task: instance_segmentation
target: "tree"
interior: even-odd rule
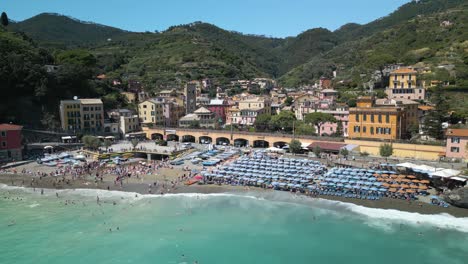
[[[291,106],[294,100],[292,97],[288,96],[285,101],[286,102],[284,102],[286,106]]]
[[[321,133],[321,126],[327,122],[336,123],[337,121],[333,115],[326,113],[319,112],[316,112],[307,114],[306,115],[304,119],[306,124],[307,123],[312,124],[317,127],[318,131],[317,132],[320,137]]]
[[[349,154],[349,153],[348,149],[344,148],[343,147],[340,151],[340,154],[344,157],[346,158]]]
[[[376,52],[367,57],[367,62],[369,67],[379,70],[381,78],[380,82],[380,86],[381,88],[385,87],[385,82],[383,70],[384,70],[386,65],[396,62],[396,58],[393,56],[389,54],[381,52]]]
[[[9,21],[7,14],[4,11],[3,13],[2,11],[0,19],[1,20],[1,24],[6,27],[7,25],[8,27]]]
[[[302,147],[302,143],[300,141],[296,140],[291,140],[291,142],[289,144],[289,149],[291,153],[299,153],[301,151]]]
[[[320,157],[321,151],[322,151],[320,147],[319,146],[315,146],[313,149],[313,153],[314,153],[316,157]]]
[[[339,120],[337,124],[337,128],[335,134],[335,136],[340,137],[344,136],[343,128],[343,124],[341,120]]]
[[[308,124],[305,123],[301,121],[297,121],[295,127],[295,134],[298,135],[314,135],[315,133],[315,129],[312,125]]]
[[[200,128],[200,121],[198,120],[194,120],[190,122],[189,128],[194,128],[192,129]]]
[[[133,150],[135,150],[137,146],[139,143],[140,142],[136,139],[132,139],[131,141],[132,147],[133,145]]]
[[[293,124],[296,119],[294,113],[291,111],[282,111],[277,115],[275,115],[271,117],[270,125],[270,129],[277,131],[282,130],[286,132],[292,132],[293,128]]]
[[[392,144],[389,144],[385,143],[381,145],[380,146],[379,151],[381,156],[384,157],[388,157],[392,155],[393,155],[393,148]]]
[[[112,142],[110,140],[106,139],[103,144],[106,149],[107,152],[109,148],[112,144]]]
[[[430,100],[435,106],[433,110],[428,113],[424,120],[423,127],[423,131],[428,135],[436,139],[440,140],[444,138],[444,131],[442,125],[442,123],[448,119],[448,111],[449,107],[441,85],[438,85],[434,90],[430,98]]]
[[[254,125],[257,131],[265,131],[269,130],[269,125],[272,116],[267,114],[262,114],[258,115],[255,121]]]
[[[82,141],[86,148],[93,149],[91,150],[96,150],[101,144],[100,140],[96,137],[88,135],[82,137]]]
[[[161,139],[161,140],[156,141],[156,144],[160,146],[167,146],[168,144],[166,140]]]

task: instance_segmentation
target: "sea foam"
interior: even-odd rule
[[[157,198],[169,199],[181,198],[198,199],[227,198],[250,199],[264,202],[297,205],[302,205],[311,208],[324,210],[336,216],[346,216],[345,213],[351,213],[358,217],[360,217],[369,225],[386,229],[392,224],[408,224],[416,226],[431,226],[446,229],[451,229],[466,233],[468,233],[468,217],[462,218],[458,218],[446,213],[438,214],[423,214],[412,212],[401,211],[393,209],[387,209],[371,208],[350,203],[323,199],[310,198],[305,196],[297,195],[281,192],[260,193],[256,192],[240,193],[215,193],[211,194],[193,193],[162,194],[141,194],[133,192],[115,191],[110,191],[98,189],[66,189],[62,190],[48,189],[44,189],[44,195],[51,196],[57,193],[64,196],[71,195],[76,195],[84,197],[95,197],[99,196],[100,199],[121,199],[133,201],[144,199]],[[29,188],[0,184],[0,189],[13,190],[20,190],[25,192],[39,194],[37,187],[35,193],[32,188]]]

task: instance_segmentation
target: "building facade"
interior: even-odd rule
[[[215,114],[206,108],[202,107],[194,111],[194,113],[186,115],[179,120],[179,127],[186,127],[184,128],[190,127],[211,128],[215,128],[218,126],[217,121],[215,117]]]
[[[452,129],[448,128],[446,132],[447,141],[446,148],[446,157],[451,158],[460,159],[465,161],[468,160],[468,129]]]
[[[15,125],[9,124],[0,124],[0,161],[6,162],[9,161],[17,161],[22,160],[22,137],[21,133],[22,129],[22,126]]]
[[[338,109],[334,110],[320,110],[317,112],[321,112],[333,115],[337,121],[338,122],[334,123],[328,122],[321,125],[321,129],[320,132],[321,136],[328,135],[332,135],[337,133],[339,126],[341,126],[341,130],[342,130],[339,136],[348,137],[349,111],[344,109]],[[314,128],[317,130],[318,132],[318,128]]]
[[[389,99],[399,99],[420,100],[424,100],[426,95],[425,88],[418,84],[417,79],[417,71],[409,68],[402,68],[395,70],[390,73],[389,82],[388,86],[385,91]]]
[[[101,99],[79,99],[75,100],[62,100],[60,103],[60,112],[61,126],[64,131],[77,132],[86,132],[90,133],[101,132],[104,130],[104,113],[103,104]]]
[[[393,140],[402,138],[403,134],[406,130],[405,125],[405,111],[404,107],[391,105],[383,106],[376,106],[375,103],[374,98],[370,97],[360,97],[357,101],[357,107],[349,109],[349,119],[348,130],[349,138],[355,139],[360,138],[380,139],[387,140]]]
[[[197,89],[197,84],[192,82],[188,83],[187,83],[184,90],[185,102],[185,106],[186,114],[193,113],[196,109],[197,104],[196,106],[197,100],[196,102],[197,97],[196,93]]]
[[[128,133],[136,132],[141,130],[139,119],[138,115],[133,115],[131,116],[120,116],[119,123],[119,133],[123,135],[124,135]]]
[[[215,100],[211,100],[207,108],[209,110],[214,113],[216,117],[221,118],[222,122],[225,123],[226,121],[227,110],[228,110],[230,106],[227,100],[219,99],[213,99]]]
[[[163,104],[164,100],[162,99],[152,98],[154,99],[149,99],[143,102],[138,105],[138,110],[140,121],[141,124],[148,125],[152,124],[153,125],[164,125],[163,106]]]

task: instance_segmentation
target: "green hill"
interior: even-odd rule
[[[347,39],[346,35],[356,34],[361,37],[352,40],[344,41],[326,53],[316,55],[306,63],[295,68],[281,77],[280,81],[285,85],[292,86],[309,83],[324,74],[330,73],[333,68],[338,68],[338,79],[351,79],[358,83],[368,80],[373,72],[382,64],[399,62],[408,65],[418,64],[424,66],[433,68],[440,64],[452,64],[456,67],[450,74],[457,77],[459,85],[466,86],[467,74],[467,47],[468,31],[467,27],[468,19],[468,4],[464,1],[429,1],[412,2],[404,6],[388,17],[379,20],[363,26],[353,25],[348,25],[336,31],[339,39]],[[398,23],[390,21],[396,21],[395,17],[403,17],[402,21]],[[423,14],[417,14],[418,11],[428,10]],[[413,15],[406,14],[411,10]],[[418,5],[421,5],[421,10],[417,9]],[[371,34],[363,32],[375,31]],[[452,7],[445,10],[445,6]],[[388,27],[383,25],[393,25]]]
[[[127,32],[123,30],[111,27],[88,22],[85,22],[62,15],[50,13],[44,13],[23,21],[15,23],[13,23],[9,26],[12,30],[24,32],[37,41],[49,45],[80,46],[93,44],[107,41],[107,39],[125,35]]]
[[[350,79],[358,83],[366,81],[377,67],[379,60],[434,66],[441,63],[456,64],[455,73],[461,76],[466,64],[466,27],[466,0],[419,0],[405,4],[389,15],[364,25],[349,23],[333,32],[322,28],[310,29],[294,37],[283,39],[241,34],[237,32],[227,31],[210,24],[198,22],[185,25],[174,26],[161,33],[141,33],[129,32],[114,28],[80,21],[64,16],[53,14],[43,14],[11,25],[11,30],[24,32],[42,46],[63,49],[81,47],[87,49],[96,56],[100,73],[105,73],[110,77],[141,80],[148,89],[158,89],[162,86],[180,84],[192,79],[211,78],[217,83],[222,85],[233,79],[243,79],[255,77],[267,77],[276,78],[285,86],[294,86],[311,83],[323,75],[330,75],[333,69],[338,69],[338,79]],[[442,21],[450,21],[454,23],[447,27],[439,26]]]

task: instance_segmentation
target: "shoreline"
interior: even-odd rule
[[[106,176],[105,181],[96,183],[83,179],[70,181],[70,184],[54,185],[57,178],[47,177],[39,181],[35,181],[34,186],[29,185],[32,179],[38,179],[29,175],[23,175],[18,174],[14,175],[0,175],[0,182],[9,186],[29,188],[36,188],[59,190],[94,189],[108,191],[117,191],[137,193],[141,195],[148,195],[148,182],[129,182],[124,184],[122,188],[114,185],[112,181],[112,176]],[[428,215],[449,214],[458,218],[464,218],[468,217],[468,209],[460,208],[452,206],[446,208],[416,201],[410,202],[389,198],[384,198],[378,201],[339,197],[335,196],[318,195],[313,197],[300,194],[311,199],[321,199],[331,201],[335,201],[352,204],[369,208],[380,209],[391,209],[406,212]],[[221,185],[199,185],[195,184],[190,186],[180,184],[163,194],[217,194],[215,193],[237,194],[241,195],[250,193],[254,193],[260,195],[278,192],[270,189],[266,189],[250,187]],[[159,191],[151,194],[160,195]],[[13,179],[13,185],[11,184]]]

